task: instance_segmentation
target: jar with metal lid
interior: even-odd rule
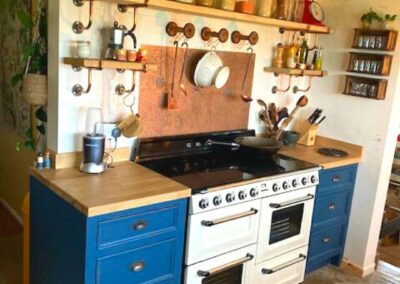
[[[254,1],[250,0],[237,0],[235,6],[235,11],[241,13],[253,15],[255,11],[255,5]]]
[[[274,17],[275,13],[276,13],[277,1],[278,0],[258,0],[256,6],[256,15],[264,17]]]
[[[277,0],[277,11],[276,18],[284,20],[288,20],[289,18],[290,0]]]
[[[235,10],[235,6],[236,0],[216,0],[215,7],[216,8],[229,11],[233,11]]]

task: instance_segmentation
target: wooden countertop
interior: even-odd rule
[[[319,165],[326,169],[344,166],[358,163],[362,161],[363,155],[364,150],[362,146],[352,144],[328,138],[320,136],[317,136],[316,141],[314,146],[306,147],[308,146],[297,145],[294,147],[284,147],[279,153],[287,156]],[[348,152],[348,156],[340,158],[335,157],[331,157],[320,154],[317,150],[322,147],[334,148]]]
[[[115,163],[114,167],[99,175],[91,175],[82,173],[76,168],[56,170],[52,169],[44,170],[31,169],[31,174],[54,192],[72,205],[84,214],[90,217],[143,206],[189,197],[192,194],[190,189],[168,178],[162,176],[137,164],[127,161],[125,162]]]

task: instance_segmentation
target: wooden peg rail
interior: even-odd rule
[[[225,43],[228,40],[229,36],[229,32],[228,30],[224,28],[220,29],[220,31],[219,32],[213,31],[208,27],[204,27],[201,32],[201,37],[204,41],[208,41],[212,38],[218,38],[218,39],[221,43]]]
[[[174,37],[179,33],[183,33],[184,36],[188,39],[192,38],[194,36],[195,32],[195,27],[192,23],[188,23],[183,26],[184,27],[179,27],[177,23],[172,21],[168,23],[166,27],[166,31],[169,36]]]
[[[248,35],[244,35],[242,34],[238,31],[234,31],[231,36],[231,39],[234,44],[237,44],[241,42],[242,41],[250,41],[248,42],[252,45],[256,45],[258,43],[259,37],[258,33],[254,31],[252,32]]]

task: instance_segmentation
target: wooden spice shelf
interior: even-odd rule
[[[394,30],[375,30],[355,29],[355,34],[353,40],[352,48],[355,49],[365,50],[380,51],[395,51],[397,42],[398,31]],[[373,44],[370,44],[372,40]]]
[[[209,17],[219,18],[229,20],[245,22],[269,26],[281,27],[290,30],[304,31],[309,33],[328,34],[332,31],[329,27],[313,25],[308,24],[263,17],[245,14],[213,8],[193,5],[174,1],[164,0],[148,0],[147,5],[150,8],[186,14],[199,15]],[[96,0],[101,1],[125,5],[140,4],[145,4],[145,0]]]
[[[85,59],[68,57],[63,60],[64,64],[70,65],[74,67],[92,68],[97,69],[113,69],[132,70],[145,72],[148,71],[157,71],[157,65],[155,64],[144,63],[132,62],[125,62],[112,60],[92,59]]]
[[[324,77],[328,75],[328,71],[316,70],[305,70],[297,69],[285,68],[269,67],[265,67],[264,70],[266,72],[278,74],[282,74],[294,76],[301,76],[320,77]]]
[[[353,73],[358,74],[362,74],[380,76],[389,76],[390,74],[393,56],[389,55],[381,54],[361,53],[357,53],[351,52],[350,55],[349,65],[347,71]]]
[[[384,79],[377,79],[364,77],[350,76],[346,75],[346,81],[345,90],[343,94],[347,95],[360,97],[370,99],[381,100],[385,100],[386,92],[388,81]],[[353,84],[357,84],[359,88],[359,93],[353,92]],[[375,91],[371,92],[371,87],[372,85]]]

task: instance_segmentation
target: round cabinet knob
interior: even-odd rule
[[[298,182],[295,178],[292,182],[292,185],[295,189],[298,185]]]
[[[258,190],[256,188],[252,188],[250,191],[250,196],[253,197],[253,198],[258,196],[259,194]]]
[[[202,209],[206,209],[207,208],[209,204],[208,199],[202,199],[199,203],[199,207]]]
[[[213,204],[216,206],[218,206],[222,203],[222,199],[221,196],[215,196],[213,200]]]
[[[313,174],[313,176],[311,176],[310,180],[312,184],[313,182],[313,185],[316,181],[317,180],[315,176]]]
[[[287,181],[283,182],[282,186],[284,190],[287,190],[289,186],[288,187],[288,183],[286,182]]]
[[[235,196],[234,193],[229,193],[228,195],[227,193],[226,200],[229,204],[230,203],[234,201],[235,200]]]
[[[301,181],[303,185],[306,185],[307,183],[307,178],[305,177],[301,179],[303,180]]]
[[[274,183],[272,189],[274,192],[278,191],[278,184],[275,183],[275,185]]]
[[[246,192],[244,191],[240,191],[239,194],[239,198],[240,200],[244,200],[247,196]]]

